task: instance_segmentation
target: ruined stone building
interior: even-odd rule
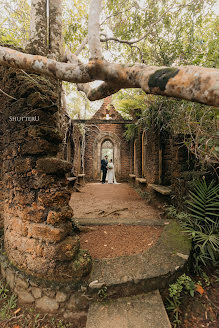
[[[90,273],[92,260],[87,252],[80,249],[79,238],[72,222],[73,214],[69,201],[72,191],[66,177],[76,177],[84,173],[86,180],[100,180],[100,160],[106,154],[114,161],[117,181],[126,181],[130,178],[147,190],[152,185],[171,186],[174,193],[177,185],[183,186],[185,179],[183,175],[186,171],[185,163],[187,154],[178,137],[160,134],[154,129],[139,129],[134,141],[127,142],[124,136],[125,124],[129,123],[114,109],[110,98],[106,98],[101,107],[90,120],[85,122],[85,134],[75,122],[62,112],[60,105],[60,87],[58,83],[38,75],[28,75],[17,69],[0,67],[0,88],[11,97],[0,92],[1,107],[0,112],[0,171],[1,175],[0,188],[0,227],[4,226],[4,251],[0,256],[1,272],[13,291],[18,295],[20,301],[31,304],[39,310],[45,310],[45,305],[48,312],[60,314],[64,313],[75,320],[86,320],[88,301],[84,296],[81,287],[86,285],[86,280]]]
[[[95,113],[91,119],[86,122],[85,157],[84,161],[85,163],[85,169],[86,179],[91,180],[99,180],[101,171],[100,167],[101,159],[106,155],[108,155],[108,159],[112,159],[114,163],[116,177],[118,181],[127,181],[130,173],[132,158],[130,154],[130,145],[126,140],[124,136],[125,128],[125,124],[127,123],[111,103],[111,97],[106,97],[100,109]]]
[[[133,124],[133,120],[125,120],[113,106],[111,97],[107,97],[98,111],[88,120],[71,120],[68,116],[68,126],[65,139],[65,145],[64,158],[72,163],[71,175],[76,176],[84,174],[86,181],[95,181],[100,180],[101,176],[100,164],[103,157],[107,154],[109,159],[113,159],[117,181],[130,181],[148,192],[152,192],[156,195],[153,190],[161,194],[169,195],[173,192],[177,194],[180,199],[186,188],[186,180],[191,178],[191,171],[194,165],[194,158],[188,151],[183,142],[183,136],[177,135],[174,136],[164,131],[159,131],[154,127],[139,126],[133,140],[127,141],[124,135],[126,128],[126,124]],[[162,189],[163,185],[166,188]]]

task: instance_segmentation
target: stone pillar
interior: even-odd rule
[[[4,90],[16,99],[7,98],[7,105],[3,111],[4,130],[3,171],[3,180],[5,191],[4,214],[4,247],[9,260],[14,266],[23,271],[37,277],[53,281],[72,281],[76,283],[89,273],[91,261],[87,253],[79,249],[79,239],[73,228],[72,219],[72,211],[68,204],[70,196],[65,175],[73,167],[70,163],[56,157],[56,154],[60,152],[62,137],[58,127],[58,93],[56,81],[50,81],[43,77],[31,74],[31,77],[22,72],[11,69],[1,68],[1,77],[4,84]]]
[[[3,195],[3,191],[2,174],[2,162],[3,142],[3,121],[2,117],[3,115],[2,108],[1,106],[0,113],[0,237],[1,235],[1,231],[3,228],[3,199],[4,201]],[[0,99],[1,101],[3,97],[0,97]]]

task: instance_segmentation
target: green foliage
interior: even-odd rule
[[[202,262],[205,266],[207,261],[210,261],[214,264],[216,264],[218,259],[219,241],[219,222],[218,218],[219,208],[219,185],[212,181],[208,185],[204,179],[196,182],[194,187],[194,191],[190,193],[190,199],[188,202],[188,209],[190,213],[188,217],[184,220],[181,221],[185,229],[185,232],[187,232],[193,240],[194,244],[195,255],[196,263]]]
[[[28,0],[1,0],[1,6],[0,27],[0,43],[7,44],[12,44],[17,46],[24,47],[27,42],[29,37],[30,15],[30,5]]]
[[[123,40],[133,40],[142,39],[132,45],[108,42],[106,47],[116,59],[127,60],[131,63],[138,61],[144,62],[148,64],[152,64],[169,66],[174,63],[178,65],[186,65],[191,64],[217,67],[218,59],[216,52],[211,50],[218,48],[218,38],[216,26],[217,18],[213,10],[213,5],[217,2],[212,0],[183,0],[160,0],[156,1],[150,0],[144,2],[137,0],[118,1],[114,0],[106,0],[105,9],[105,14],[108,18],[106,22],[108,29],[103,25],[103,33],[107,32],[110,28],[114,37]],[[122,59],[118,58],[118,53],[122,53]]]
[[[8,287],[7,289],[7,285],[5,285],[3,281],[0,280],[0,300],[7,298],[7,296],[9,292]]]
[[[194,258],[194,269],[198,271],[201,269],[201,264],[206,265],[209,261],[215,266],[218,262],[219,238],[219,222],[218,218],[219,208],[219,185],[212,181],[208,185],[204,179],[194,182],[194,190],[190,192],[190,198],[187,202],[188,213],[178,212],[173,206],[169,206],[166,210],[169,217],[174,217],[178,219],[183,227],[185,232],[189,235],[193,242]]]
[[[182,300],[183,294],[187,294],[189,293],[193,298],[196,289],[194,281],[188,276],[184,274],[179,277],[175,283],[170,285],[169,290],[169,296],[168,301],[167,310],[173,313],[174,317],[173,323],[175,328],[180,324],[179,315],[180,311],[180,307]]]
[[[11,317],[11,310],[15,309],[15,308],[17,304],[17,297],[13,294],[7,298],[0,310],[0,319],[5,320],[3,319],[7,319]]]
[[[106,300],[107,296],[108,296],[107,293],[107,286],[103,286],[102,288],[98,290],[98,296],[100,300]]]
[[[125,124],[126,132],[125,130],[124,135],[127,141],[135,140],[134,139],[135,137],[137,132],[137,128],[135,124],[127,124],[126,126]]]
[[[147,95],[142,92],[134,90],[128,91],[120,91],[114,98],[115,108],[120,110],[123,116],[127,117],[130,116],[134,119],[137,130],[139,126],[147,131],[152,127],[157,129],[157,131],[166,131],[173,135],[179,134],[184,137],[183,143],[199,162],[201,165],[210,166],[219,160],[218,136],[217,129],[218,112],[216,108],[181,100],[176,100],[160,96]],[[127,128],[127,135],[129,140],[135,136],[133,127],[129,126]]]
[[[88,18],[88,8],[89,0],[79,0],[73,1],[63,0],[63,35],[65,43],[70,48],[72,52],[75,52],[87,34]],[[85,55],[85,52],[82,53]]]

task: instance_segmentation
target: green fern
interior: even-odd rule
[[[190,199],[187,203],[190,214],[183,222],[184,229],[190,236],[193,240],[194,244],[194,249],[196,253],[196,261],[206,264],[206,261],[211,260],[214,264],[217,262],[219,246],[219,222],[218,218],[219,208],[219,185],[215,185],[215,181],[211,181],[209,185],[206,183],[205,178],[195,183],[194,190],[193,192],[190,192]]]

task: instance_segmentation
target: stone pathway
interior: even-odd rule
[[[190,253],[191,245],[190,241],[183,235],[180,227],[175,221],[171,221],[165,228],[161,236],[156,245],[144,253],[130,256],[124,256],[110,259],[94,260],[93,267],[90,278],[89,291],[90,297],[94,300],[91,304],[86,328],[169,328],[171,327],[158,290],[166,287],[176,279],[183,271],[188,259]],[[97,302],[100,294],[104,298],[103,303]]]
[[[153,226],[164,226],[163,231],[154,246],[150,248],[141,254],[130,255],[111,258],[106,258],[93,260],[93,268],[90,277],[88,294],[91,300],[86,328],[171,328],[171,326],[158,289],[166,287],[172,282],[182,273],[189,256],[191,245],[182,233],[181,229],[175,221],[166,222],[160,218],[160,212],[147,204],[129,184],[111,185],[106,185],[90,183],[85,186],[81,189],[81,193],[73,193],[70,204],[74,211],[74,216],[77,220],[80,226],[111,225],[118,224],[122,225]]]
[[[88,316],[86,328],[172,328],[170,323],[163,304],[160,294],[158,290],[152,292],[135,296],[111,300],[105,303],[96,302],[91,305]]]

